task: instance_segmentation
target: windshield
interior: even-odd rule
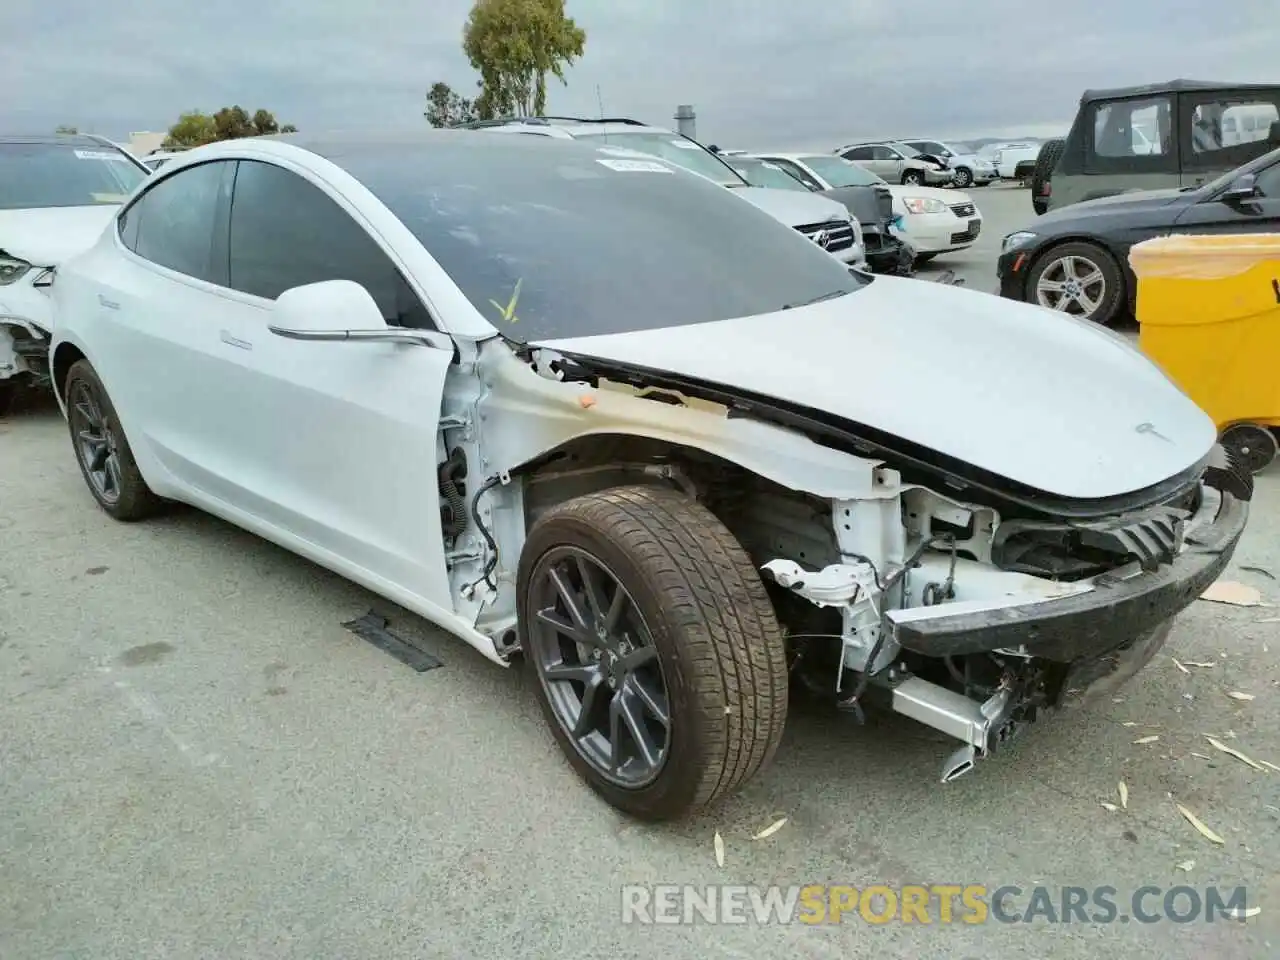
[[[651,132],[597,133],[577,134],[578,139],[586,139],[594,145],[601,139],[606,139],[609,144],[654,155],[708,178],[724,186],[738,187],[747,185],[744,179],[719,158],[693,141],[673,133]]]
[[[885,183],[881,178],[853,162],[831,155],[817,155],[798,158],[807,166],[833,187],[866,186],[879,185]]]
[[[121,203],[148,174],[114,148],[53,143],[0,142],[0,209],[29,209]]]
[[[658,160],[627,158],[598,141],[564,141],[541,137],[511,137],[501,150],[479,137],[465,142],[428,137],[411,145],[372,143],[345,146],[335,160],[372,192],[406,225],[474,306],[506,337],[524,342],[588,336],[678,326],[764,314],[824,297],[858,290],[867,282],[803,235],[713,182],[680,174]]]
[[[752,186],[806,192],[810,192],[808,188],[780,167],[774,164],[759,159],[740,157],[733,157],[728,160],[730,166]]]

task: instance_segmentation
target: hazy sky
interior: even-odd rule
[[[832,4],[723,0],[568,0],[568,11],[587,32],[586,56],[568,73],[569,87],[552,86],[548,113],[598,115],[597,86],[606,112],[671,126],[676,103],[695,104],[699,139],[729,147],[831,147],[856,137],[1054,134],[1069,122],[1082,89],[1181,78],[1280,81],[1280,29],[1272,0],[996,0],[986,2],[863,0]],[[460,34],[471,0],[130,0],[4,0],[3,51],[0,55],[0,132],[43,132],[63,123],[121,138],[131,131],[166,129],[181,111],[239,103],[251,111],[260,105],[304,129],[396,126],[421,122],[426,87],[440,79],[469,94],[475,78],[460,49]]]

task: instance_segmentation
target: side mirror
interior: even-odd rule
[[[453,351],[452,341],[445,335],[434,331],[389,327],[375,301],[363,286],[348,280],[329,280],[286,289],[275,301],[268,329],[275,335],[294,340],[321,341],[391,342],[420,344]]]
[[[1243,174],[1234,180],[1219,198],[1225,202],[1241,202],[1253,199],[1258,194],[1255,174]]]

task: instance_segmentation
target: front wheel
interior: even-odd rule
[[[149,489],[142,477],[108,394],[93,368],[86,359],[73,364],[66,379],[65,392],[68,425],[78,464],[92,495],[102,509],[117,520],[130,521],[141,519],[157,511],[163,502]]]
[[[922,182],[922,177],[919,172],[910,170],[903,173],[901,181],[903,185],[919,186]]]
[[[1027,283],[1029,299],[1047,308],[1108,326],[1117,318],[1125,298],[1123,275],[1115,259],[1103,248],[1088,242],[1070,242],[1050,249],[1039,257],[1029,271]]]
[[[561,504],[539,519],[530,532],[519,564],[518,591],[524,653],[536,676],[536,696],[558,742],[574,769],[610,804],[643,820],[671,819],[712,804],[758,773],[772,758],[782,734],[787,711],[788,674],[781,630],[757,571],[731,533],[709,510],[676,490],[634,485],[586,495]]]
[[[973,183],[973,176],[971,171],[967,168],[962,167],[955,170],[952,183],[953,186],[959,189],[964,189],[970,187]]]

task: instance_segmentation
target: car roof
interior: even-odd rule
[[[510,118],[486,121],[475,121],[459,125],[458,128],[474,130],[493,129],[502,131],[526,127],[530,133],[535,129],[550,136],[586,136],[613,135],[629,133],[650,133],[666,135],[678,135],[668,129],[649,125],[627,118],[584,118],[551,116],[546,117]]]
[[[1223,90],[1259,91],[1263,90],[1272,91],[1280,90],[1280,84],[1268,83],[1230,83],[1184,79],[1175,79],[1168,81],[1127,87],[1085,90],[1081,98],[1082,102],[1123,98],[1164,93],[1197,92]]]
[[[81,134],[0,134],[0,143],[19,144],[59,144],[76,147],[100,147],[104,145],[118,146],[106,138],[93,135]]]

